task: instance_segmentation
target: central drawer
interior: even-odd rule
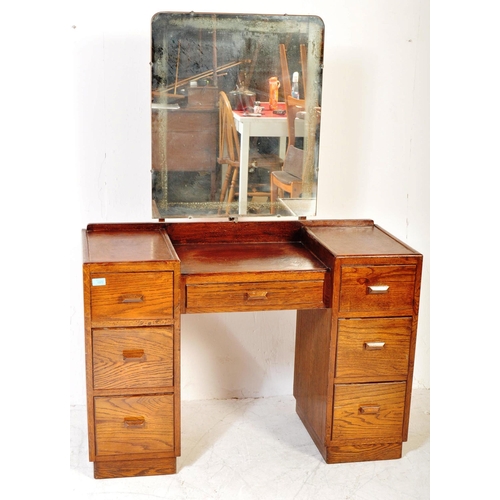
[[[170,452],[174,451],[174,394],[161,394],[126,397],[95,397],[95,430],[97,455],[113,455],[127,453]]]
[[[325,308],[323,292],[324,286],[324,280],[311,280],[307,281],[262,282],[191,284],[186,284],[186,312],[191,313],[275,310],[287,310]]]

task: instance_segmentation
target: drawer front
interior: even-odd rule
[[[336,373],[336,377],[390,377],[396,380],[406,379],[408,371],[412,318],[404,317],[405,318],[355,319],[341,319],[338,323],[338,335]]]
[[[95,397],[95,427],[96,451],[98,456],[128,453],[168,452],[174,451],[174,395],[169,394],[127,397]]]
[[[94,388],[98,389],[133,388],[153,388],[173,386],[173,327],[149,327],[147,328],[129,328],[93,329],[93,372]]]
[[[91,313],[93,322],[111,322],[121,320],[156,320],[169,319],[173,317],[173,272],[138,272],[136,273],[100,273],[91,275]]]
[[[400,266],[342,266],[341,277],[340,306],[340,312],[346,314],[369,312],[400,314],[413,314],[414,291],[416,276],[416,266],[410,265],[402,265]]]
[[[273,310],[302,309],[320,308],[324,307],[323,292],[323,281],[304,281],[296,282],[289,282],[236,283],[200,284],[186,285],[186,312],[219,312],[242,311]]]
[[[332,440],[348,442],[357,442],[367,444],[384,442],[401,442],[405,401],[406,387],[406,382],[397,382],[393,383],[357,384],[335,384]]]

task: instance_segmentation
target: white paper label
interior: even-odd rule
[[[93,278],[92,281],[92,286],[105,286],[106,284],[106,278]]]

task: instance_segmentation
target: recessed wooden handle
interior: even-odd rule
[[[145,418],[143,417],[138,417],[131,416],[127,417],[124,417],[124,425],[125,427],[134,428],[141,428],[145,426]]]
[[[143,302],[143,295],[128,295],[122,297],[122,303],[138,303]]]
[[[367,406],[363,406],[359,407],[359,413],[361,414],[370,415],[377,414],[380,410],[380,406],[370,405],[365,405]]]
[[[245,294],[246,300],[267,300],[267,291],[250,291]]]
[[[372,286],[367,286],[367,290],[368,294],[383,294],[388,293],[390,287],[387,285],[370,285]]]
[[[124,361],[135,360],[137,361],[145,359],[145,353],[143,349],[130,349],[128,350],[123,350],[122,355],[123,353],[123,359]]]
[[[384,348],[385,344],[385,342],[365,342],[364,345],[365,350],[380,350]]]

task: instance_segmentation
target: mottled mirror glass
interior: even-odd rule
[[[314,215],[316,210],[324,26],[320,18],[311,16],[177,13],[161,12],[152,18],[152,47],[151,72],[152,94],[152,188],[153,218],[260,216],[285,216],[298,217]]]

